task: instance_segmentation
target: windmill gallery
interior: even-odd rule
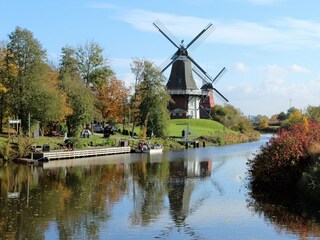
[[[175,39],[165,26],[158,21],[152,23],[168,41],[169,40],[177,49],[176,51],[162,70],[163,72],[172,65],[170,75],[167,84],[167,90],[173,100],[169,105],[169,110],[171,119],[188,118],[192,118],[196,119],[203,118],[210,118],[210,109],[215,105],[213,93],[214,92],[226,102],[228,102],[227,98],[222,95],[217,89],[213,87],[213,83],[222,76],[225,71],[225,66],[213,79],[188,53],[188,49],[196,44],[200,44],[201,40],[209,36],[214,29],[213,25],[210,22],[190,43],[185,46],[183,39],[180,44],[175,41]],[[199,90],[193,77],[193,71],[202,81],[202,86]]]

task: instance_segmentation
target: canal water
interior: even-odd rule
[[[319,218],[312,216],[305,212],[294,211],[285,206],[254,199],[247,186],[247,161],[270,136],[263,136],[259,142],[248,143],[229,146],[199,148],[153,155],[145,154],[129,154],[86,159],[77,159],[65,161],[52,161],[41,166],[6,165],[0,166],[0,239],[185,239],[317,239],[320,235]]]

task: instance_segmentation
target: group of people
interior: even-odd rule
[[[89,138],[92,134],[90,130],[88,129],[83,129],[81,133],[81,137],[85,138]]]

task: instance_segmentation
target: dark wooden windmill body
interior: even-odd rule
[[[167,83],[167,90],[173,101],[169,105],[170,114],[172,119],[177,118],[200,118],[199,108],[200,100],[202,97],[202,91],[198,89],[198,88],[193,77],[192,70],[191,62],[185,55],[181,55],[172,65],[172,67],[168,82]]]
[[[168,67],[172,65],[170,75],[167,84],[167,92],[171,95],[172,101],[169,105],[170,115],[171,119],[180,118],[192,118],[196,119],[203,118],[210,118],[210,110],[214,105],[213,91],[217,92],[225,101],[229,101],[224,96],[213,87],[212,83],[224,72],[225,68],[223,68],[217,76],[213,79],[194,61],[188,53],[188,48],[198,40],[205,37],[213,31],[212,24],[210,24],[205,28],[186,46],[183,45],[183,39],[179,45],[169,37],[170,34],[166,28],[158,22],[152,24],[178,49],[171,58],[169,63],[163,68],[162,72],[164,72]],[[197,86],[193,76],[193,72],[203,80],[203,86],[199,89]]]

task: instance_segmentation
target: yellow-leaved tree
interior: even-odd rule
[[[128,102],[129,90],[125,85],[123,81],[119,80],[113,75],[109,80],[102,82],[100,88],[97,89],[97,102],[96,106],[98,110],[99,109],[104,120],[108,122],[109,121],[121,122],[122,123],[125,117]]]

